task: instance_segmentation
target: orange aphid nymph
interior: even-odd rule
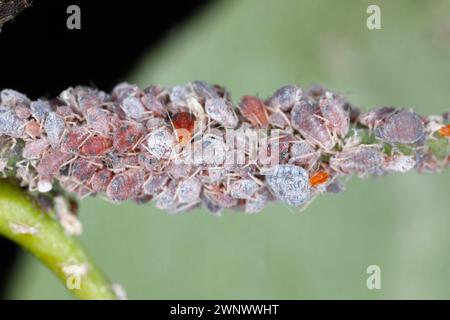
[[[193,130],[194,130],[195,120],[194,116],[188,112],[180,112],[173,116],[172,121],[173,126],[175,130],[179,143],[184,144],[188,143],[190,141]]]
[[[310,183],[313,187],[317,185],[325,183],[328,179],[329,177],[329,173],[325,171],[319,171],[310,176]]]
[[[439,134],[444,137],[450,137],[450,124],[446,124],[448,125],[445,125],[439,129]]]

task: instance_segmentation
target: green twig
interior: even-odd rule
[[[57,221],[50,215],[42,212],[30,196],[5,180],[1,180],[0,185],[0,234],[13,241],[29,251],[51,269],[66,286],[71,288],[71,294],[80,299],[117,299],[109,282],[92,262],[80,245],[74,238],[67,235]],[[77,269],[79,273],[70,273]],[[67,286],[67,282],[73,286]]]

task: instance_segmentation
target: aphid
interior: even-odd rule
[[[143,190],[145,194],[154,195],[156,195],[162,191],[166,185],[169,179],[168,175],[164,174],[158,174],[150,177],[143,185]]]
[[[141,172],[133,170],[129,170],[119,174],[115,175],[110,182],[108,186],[106,191],[106,195],[110,200],[115,201],[122,201],[126,200],[130,198],[137,193],[142,186],[143,182],[143,176]]]
[[[254,126],[263,128],[267,127],[268,123],[268,117],[266,109],[263,102],[257,97],[251,96],[244,96],[241,101],[240,106],[240,110],[243,116]]]
[[[166,128],[160,128],[152,131],[149,135],[147,139],[147,145],[148,151],[156,157],[160,159],[162,158],[165,159],[169,158],[171,154],[174,147],[174,141],[172,133]]]
[[[160,100],[152,94],[148,93],[146,93],[141,97],[141,101],[147,110],[151,111],[152,115],[158,117],[165,117],[167,113],[167,110]]]
[[[82,129],[77,128],[70,131],[66,132],[61,141],[60,145],[60,149],[62,152],[76,154],[79,152],[80,147],[87,137],[88,135],[86,131]]]
[[[375,128],[381,123],[389,116],[394,113],[396,109],[392,107],[383,107],[363,113],[359,116],[358,121],[362,124],[366,126],[371,130]]]
[[[202,183],[199,179],[195,177],[191,177],[191,178],[185,180],[180,183],[177,190],[178,202],[181,203],[191,203],[197,201],[198,201],[202,187]]]
[[[319,99],[319,107],[323,117],[327,120],[326,124],[332,133],[336,134],[342,137],[346,136],[349,130],[349,113],[343,108],[344,102],[342,97],[335,95],[330,92],[326,92],[324,96]]]
[[[193,91],[191,87],[190,86],[180,85],[181,86],[177,86],[173,87],[169,95],[170,97],[171,102],[176,106],[187,106],[187,101],[189,97],[193,95]]]
[[[160,163],[160,162],[156,157],[151,154],[147,152],[140,152],[138,158],[139,165],[148,171],[152,171],[156,169]]]
[[[40,122],[44,121],[44,120],[47,115],[47,114],[51,112],[51,108],[49,103],[47,101],[37,100],[30,103],[31,112],[32,116],[38,121]]]
[[[135,84],[130,84],[126,82],[122,82],[115,86],[112,91],[112,98],[120,103],[121,102],[127,97],[133,95],[140,96],[142,93],[138,86],[134,85]]]
[[[336,178],[335,179],[330,182],[330,183],[326,185],[326,192],[333,193],[340,193],[345,191],[345,186],[340,179]]]
[[[89,108],[99,107],[105,103],[107,99],[107,94],[101,91],[80,86],[73,89],[76,95],[77,103],[74,107],[84,114]]]
[[[11,107],[14,107],[21,104],[25,105],[29,105],[30,101],[27,96],[21,93],[11,89],[4,89],[0,91],[0,100],[3,105],[7,105]]]
[[[216,183],[225,179],[226,175],[226,169],[222,167],[209,167],[207,168],[208,174],[207,179],[206,179],[208,183]]]
[[[87,127],[92,130],[103,134],[107,134],[109,131],[108,115],[107,115],[106,111],[103,110],[99,108],[89,108],[86,112],[86,119]]]
[[[83,155],[92,156],[99,156],[103,155],[109,151],[111,149],[112,145],[112,141],[110,137],[98,136],[92,136],[88,138],[87,138],[81,147],[81,150],[80,150]]]
[[[38,173],[42,176],[51,176],[59,173],[61,167],[73,156],[56,149],[51,149],[46,153],[44,154],[38,164],[36,169]]]
[[[77,179],[78,181],[83,182],[89,180],[95,173],[99,167],[99,165],[88,160],[82,158],[78,158],[72,163],[71,170],[71,176]]]
[[[276,109],[277,107],[283,111],[289,111],[296,103],[300,101],[303,95],[302,89],[295,85],[289,85],[279,88],[268,101],[269,106]]]
[[[171,180],[168,185],[166,189],[163,192],[159,194],[156,200],[156,208],[166,210],[170,212],[174,212],[176,210],[177,206],[176,192],[177,188],[177,182],[173,180]]]
[[[235,207],[238,203],[237,199],[236,199],[225,193],[222,190],[215,188],[212,190],[206,190],[204,191],[204,195],[211,201],[215,204],[221,207],[226,208],[230,208]]]
[[[38,139],[31,141],[26,144],[23,150],[22,155],[25,159],[36,159],[40,157],[45,150],[49,147],[49,143],[44,139]]]
[[[230,190],[230,194],[233,198],[240,199],[250,199],[258,189],[259,185],[252,179],[241,179],[236,181],[231,185]]]
[[[290,154],[289,163],[308,167],[306,168],[311,168],[319,159],[320,155],[310,144],[303,140],[299,140],[293,142],[290,148]]]
[[[71,208],[67,202],[67,200],[62,196],[56,196],[54,199],[54,205],[57,218],[58,219],[66,234],[73,236],[81,235],[83,230],[81,222],[78,219],[75,212],[71,211]],[[86,272],[88,271],[83,271]]]
[[[295,104],[291,111],[291,121],[292,127],[299,131],[307,140],[316,145],[317,145],[326,150],[332,149],[335,144],[335,142],[331,136],[330,132],[326,125],[324,120],[320,118],[318,114],[319,108],[308,101],[302,99],[299,103]]]
[[[244,209],[246,213],[252,214],[257,213],[261,211],[266,207],[269,202],[270,198],[270,191],[266,188],[259,190],[253,197],[246,200]]]
[[[218,98],[221,96],[215,91],[214,87],[203,81],[202,81],[197,80],[190,83],[195,92],[197,97],[201,100],[200,102],[204,103],[205,98]]]
[[[274,195],[281,201],[289,205],[300,206],[306,203],[310,198],[310,187],[308,174],[306,170],[301,167],[290,165],[278,165],[273,167],[270,174],[266,176],[266,180]]]
[[[144,133],[144,129],[141,124],[128,122],[129,123],[125,123],[118,128],[113,137],[113,146],[119,153],[123,153],[128,151],[133,148]]]
[[[202,150],[201,159],[194,159],[194,161],[199,160],[202,164],[210,166],[218,166],[223,164],[226,159],[226,155],[231,155],[231,153],[227,152],[226,146],[222,139],[212,136],[205,136],[202,142]]]
[[[180,163],[176,163],[176,161],[170,163],[168,167],[168,171],[173,178],[175,179],[186,178],[189,174],[191,170],[192,166],[190,164],[186,164],[184,161],[180,161]]]
[[[41,128],[39,124],[37,123],[35,119],[32,119],[26,123],[25,126],[25,133],[29,135],[30,137],[35,138],[40,136],[41,134]]]
[[[144,115],[145,109],[139,98],[134,96],[127,96],[122,102],[120,106],[127,116],[132,119],[137,120],[141,119]]]
[[[4,106],[0,106],[0,134],[1,134],[13,137],[21,137],[23,133],[24,129],[25,121],[17,117],[13,109]]]
[[[398,143],[403,144],[412,144],[422,139],[425,135],[424,124],[420,116],[416,113],[404,110],[401,110],[388,116],[385,120],[375,131],[376,138],[392,144]]]
[[[330,158],[330,165],[333,169],[346,174],[350,174],[354,173],[364,175],[377,173],[383,162],[383,154],[378,146],[362,145],[345,150],[336,154]]]
[[[283,112],[281,111],[278,111],[271,113],[268,119],[269,124],[276,127],[283,128],[284,128],[289,125],[289,119],[287,115]]]
[[[401,172],[403,173],[411,170],[415,168],[416,162],[414,158],[410,156],[399,155],[395,155],[385,159],[382,165],[382,169],[387,171],[394,172]]]
[[[105,168],[99,170],[92,176],[91,185],[93,191],[96,192],[105,192],[113,176],[113,173],[109,170]]]
[[[311,186],[314,187],[318,185],[323,184],[329,180],[329,173],[325,171],[319,171],[310,176],[309,181]]]
[[[31,111],[27,105],[17,105],[14,110],[18,118],[23,119],[28,119],[31,115]]]
[[[195,118],[191,113],[182,111],[176,114],[172,117],[172,123],[179,143],[183,145],[189,142],[191,139],[195,124]]]
[[[445,137],[450,137],[450,124],[449,124],[442,126],[439,130],[439,132],[438,130],[440,136]]]
[[[236,127],[238,123],[238,119],[230,103],[225,100],[221,98],[210,98],[205,100],[205,110],[208,115],[214,120],[226,128],[232,128]]]
[[[211,200],[203,195],[201,198],[203,207],[211,214],[217,216],[221,216],[223,209],[223,207],[219,205],[215,202]]]
[[[55,148],[59,146],[63,131],[64,131],[65,127],[65,121],[59,116],[54,112],[50,112],[47,116],[44,123],[44,129],[46,133],[48,141],[49,141],[51,145]]]

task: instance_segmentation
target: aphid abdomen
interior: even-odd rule
[[[353,149],[345,151],[345,150],[331,157],[330,162],[331,167],[337,170],[347,174],[372,174],[376,173],[381,166],[383,162],[383,154],[378,146],[360,146]]]
[[[307,101],[301,100],[299,103],[295,104],[291,111],[291,121],[292,127],[302,134],[307,140],[316,145],[317,145],[326,150],[332,149],[335,144],[325,123],[318,115],[319,108]]]
[[[423,121],[419,115],[413,112],[402,110],[398,112],[390,115],[375,131],[376,138],[392,144],[400,143],[398,144],[412,144],[422,139],[425,134],[425,130]]]

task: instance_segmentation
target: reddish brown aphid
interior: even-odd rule
[[[305,100],[302,100],[293,106],[291,113],[291,125],[297,130],[310,142],[326,150],[332,149],[335,143],[330,134],[330,133],[323,120],[318,116],[319,108],[310,102]]]
[[[139,124],[135,123],[127,123],[120,126],[117,130],[113,137],[113,146],[119,153],[126,152],[132,149],[144,133],[143,127]]]
[[[191,113],[187,112],[179,112],[173,116],[172,121],[177,137],[178,141],[182,144],[187,144],[191,139],[192,133],[194,129],[195,123],[195,117]]]
[[[438,130],[440,136],[445,137],[450,137],[450,124],[449,124],[442,126],[439,130],[439,132]]]
[[[38,173],[42,176],[51,176],[57,174],[61,168],[72,156],[59,150],[51,149],[48,153],[43,156],[36,169]]]
[[[126,200],[130,198],[138,192],[141,187],[143,183],[143,176],[140,172],[131,170],[123,173],[118,174],[113,177],[108,186],[106,192],[107,197],[111,200],[116,201],[122,201]]]
[[[105,192],[113,176],[113,173],[109,170],[105,168],[96,172],[93,176],[91,182],[91,186],[94,192]]]
[[[37,122],[37,121],[33,119],[29,121],[28,121],[25,126],[25,132],[29,135],[34,138],[40,136],[41,134],[41,130],[40,126]]]
[[[81,153],[88,156],[98,156],[102,155],[106,153],[111,149],[112,145],[112,143],[111,138],[102,136],[92,136],[87,139],[83,144],[81,148]]]
[[[328,181],[329,177],[329,173],[325,171],[319,171],[310,176],[309,180],[312,187],[322,184]]]
[[[99,167],[99,165],[94,163],[91,161],[81,158],[77,158],[73,163],[71,169],[71,175],[78,180],[82,182],[89,180],[92,177]]]
[[[263,128],[267,127],[268,123],[268,117],[266,109],[263,102],[257,97],[253,96],[244,96],[241,101],[240,110],[243,116],[254,126]]]
[[[75,154],[79,152],[80,146],[86,138],[87,134],[84,130],[80,129],[76,129],[71,131],[70,131],[65,134],[61,142],[60,149],[62,152]]]

